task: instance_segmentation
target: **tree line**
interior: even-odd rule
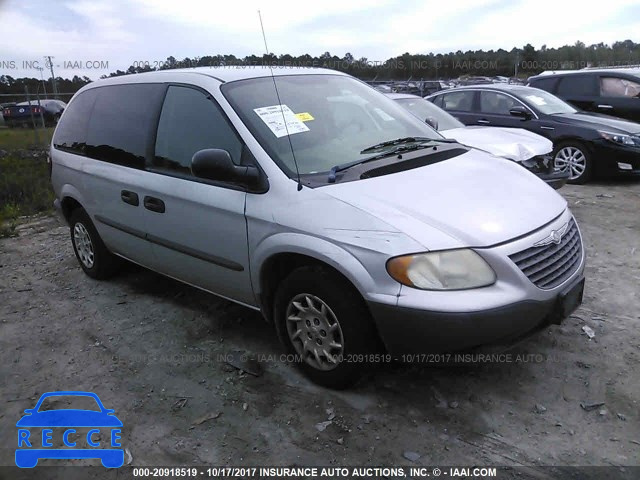
[[[230,54],[207,55],[194,58],[187,57],[179,60],[170,55],[165,61],[147,62],[136,62],[126,70],[118,70],[100,78],[104,78],[167,69],[215,66],[237,67],[260,66],[282,67],[303,66],[329,68],[347,73],[364,80],[408,80],[449,79],[470,76],[501,76],[526,78],[546,70],[580,69],[586,67],[619,67],[640,64],[640,43],[624,40],[609,45],[602,43],[587,45],[581,42],[556,48],[548,48],[544,45],[537,49],[530,44],[509,50],[474,50],[450,52],[445,54],[404,54],[384,60],[357,57],[349,52],[340,57],[327,52],[315,57],[308,54],[297,56],[286,54],[253,55],[240,57]],[[10,93],[23,94],[25,85],[34,93],[42,81],[35,78],[15,78],[3,74],[0,78],[0,93]],[[56,77],[57,91],[72,93],[91,81],[88,77],[73,76],[72,80]],[[47,89],[52,85],[49,78]]]

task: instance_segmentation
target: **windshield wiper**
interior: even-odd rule
[[[455,143],[455,140],[443,139],[439,139],[423,137],[405,137],[387,141],[368,147],[364,149],[360,152],[362,154],[369,153],[376,150],[387,147],[393,146],[404,145],[408,143],[425,143],[430,142],[451,143]]]
[[[385,146],[395,145],[396,147],[391,150],[386,150],[376,155],[363,159],[336,165],[330,169],[328,180],[329,183],[334,183],[336,179],[336,173],[346,170],[352,167],[399,153],[411,151],[420,149],[427,148],[429,143],[435,142],[442,143],[458,143],[454,140],[446,139],[435,139],[416,137],[409,137],[387,142],[365,149],[361,153],[381,148],[380,145]],[[405,139],[409,143],[414,143],[410,145],[401,144]],[[396,143],[400,141],[401,143]]]

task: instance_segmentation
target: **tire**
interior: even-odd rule
[[[77,260],[85,273],[92,278],[101,280],[109,278],[118,270],[122,263],[121,259],[109,252],[101,239],[90,218],[84,209],[78,208],[72,212],[69,220],[71,240]]]
[[[316,383],[330,388],[343,389],[355,384],[363,375],[372,370],[371,354],[375,353],[379,344],[377,335],[369,312],[360,294],[346,279],[329,269],[317,266],[306,266],[294,270],[282,281],[277,290],[274,301],[274,319],[278,335],[288,351],[295,356],[295,362],[310,379]],[[310,309],[309,313],[318,315],[303,320],[304,309]],[[298,322],[287,320],[291,317],[301,318]],[[302,339],[308,346],[308,350],[304,348]],[[318,353],[317,357],[310,352],[314,350]]]
[[[592,162],[592,156],[589,150],[583,143],[576,141],[566,141],[558,144],[554,152],[554,162],[556,167],[562,171],[570,170],[570,177],[567,183],[574,184],[585,184],[591,179],[593,167]]]

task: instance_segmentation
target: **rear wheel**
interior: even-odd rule
[[[376,333],[369,312],[359,292],[345,279],[337,273],[326,268],[315,266],[297,268],[283,280],[278,289],[275,297],[274,316],[279,337],[288,350],[295,355],[295,362],[312,381],[325,386],[338,389],[349,387],[372,368],[371,356],[375,351],[378,343]]]
[[[121,265],[122,262],[120,258],[114,255],[106,248],[86,211],[82,208],[78,208],[72,212],[69,223],[72,243],[77,258],[83,271],[89,276],[96,279],[106,279],[113,275]]]
[[[579,184],[585,184],[590,180],[592,172],[592,163],[591,154],[587,148],[581,143],[576,141],[569,141],[561,143],[557,146],[554,158],[556,169],[565,172],[569,172],[569,178],[568,183]]]

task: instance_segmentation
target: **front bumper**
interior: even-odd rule
[[[496,272],[497,280],[494,285],[476,289],[456,291],[427,291],[402,286],[395,304],[367,296],[367,302],[382,341],[390,354],[447,352],[489,345],[510,345],[552,323],[558,323],[565,318],[581,303],[584,284],[585,253],[579,228],[568,209],[554,220],[523,237],[491,247],[474,249]],[[553,232],[562,232],[560,241],[555,242]]]
[[[534,157],[521,163],[522,166],[539,177],[554,189],[558,189],[565,185],[569,179],[570,175],[569,171],[563,172],[555,170],[553,156],[549,154]]]
[[[566,184],[569,179],[570,175],[568,171],[564,172],[556,171],[552,173],[541,173],[537,175],[551,187],[556,190],[560,188]]]
[[[563,311],[563,293],[545,301],[527,300],[497,308],[472,312],[441,312],[399,307],[379,303],[369,302],[368,306],[376,322],[379,333],[388,352],[393,355],[448,352],[493,345],[509,346],[522,340],[551,324],[559,324],[569,312]],[[569,290],[583,287],[584,277],[580,276],[571,286]],[[582,302],[580,290],[578,304]]]
[[[594,169],[597,174],[610,176],[612,175],[619,176],[640,176],[640,148],[615,144],[609,141],[602,139],[593,141]],[[621,168],[621,164],[625,164],[625,168]]]

